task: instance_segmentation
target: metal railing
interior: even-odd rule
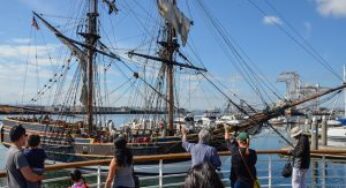
[[[333,180],[340,180],[340,182],[346,183],[346,150],[340,150],[336,151],[332,150],[324,151],[317,150],[312,152],[312,157],[317,155],[322,158],[317,160],[312,160],[310,171],[311,171],[311,175],[309,177],[309,184],[313,184],[316,187],[320,187],[343,186],[345,184],[335,183],[328,183],[328,186],[327,185],[328,179],[333,178]],[[139,176],[141,187],[147,188],[158,187],[181,187],[183,184],[186,176],[186,172],[177,174],[164,174],[165,161],[181,159],[189,159],[190,155],[186,153],[182,153],[178,154],[157,155],[147,156],[138,156],[134,157],[134,164],[151,161],[158,161],[157,166],[153,165],[153,170],[157,170],[154,175]],[[291,187],[290,178],[286,179],[281,176],[280,172],[286,159],[281,158],[276,156],[288,153],[284,150],[264,150],[256,152],[260,156],[256,166],[257,166],[258,178],[261,183],[261,187]],[[84,168],[92,166],[94,170],[83,175],[85,178],[92,177],[97,180],[92,182],[88,186],[100,188],[104,185],[103,180],[107,174],[107,172],[102,172],[102,167],[109,164],[110,159],[106,159],[104,160],[97,160],[77,162],[62,164],[49,165],[46,167],[46,171],[52,171],[65,170],[84,167]],[[344,169],[343,173],[326,174],[326,163],[334,162],[330,159],[327,159],[326,156],[330,157],[331,155],[334,157],[340,158]],[[229,170],[230,161],[218,173],[222,181],[227,187],[229,184]],[[69,175],[61,177],[46,178],[43,182],[44,185],[48,185],[51,183],[65,181],[70,179]],[[229,156],[230,152],[218,152],[222,156]],[[7,173],[3,172],[0,172],[0,177],[5,177]],[[231,157],[223,157],[224,161],[229,161]],[[314,163],[318,164],[317,169]],[[322,165],[322,169],[318,168]],[[314,171],[318,171],[317,175]]]

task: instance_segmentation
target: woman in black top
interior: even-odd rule
[[[133,167],[133,157],[132,153],[128,147],[127,149],[127,143],[126,139],[122,136],[120,136],[114,140],[115,151],[114,156],[109,166],[109,172],[106,180],[105,187],[106,188],[133,188],[137,187],[136,185]]]

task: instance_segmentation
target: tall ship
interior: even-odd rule
[[[156,37],[151,39],[150,46],[157,46],[144,50],[140,48],[132,49],[120,54],[115,49],[109,36],[102,35],[103,27],[100,16],[108,16],[115,20],[121,12],[115,0],[89,0],[82,3],[82,13],[76,11],[76,16],[83,15],[83,18],[66,22],[58,27],[46,19],[53,16],[33,12],[32,26],[36,32],[43,32],[43,27],[64,45],[64,52],[68,56],[62,59],[57,69],[42,87],[30,100],[32,104],[40,104],[40,100],[50,99],[59,112],[53,115],[51,111],[43,109],[36,115],[26,115],[8,116],[3,121],[0,137],[3,144],[9,146],[9,130],[16,125],[23,125],[29,134],[37,134],[41,136],[42,146],[47,152],[49,159],[65,162],[113,157],[113,139],[120,135],[126,136],[129,141],[128,145],[134,155],[142,155],[163,154],[185,152],[181,146],[180,130],[182,126],[187,127],[192,118],[187,118],[177,121],[173,119],[183,113],[178,103],[177,80],[174,75],[192,73],[202,78],[231,105],[247,118],[232,125],[235,130],[244,130],[255,135],[270,119],[284,114],[286,110],[309,101],[343,89],[346,85],[342,85],[310,96],[293,100],[283,100],[279,105],[268,105],[262,110],[255,109],[246,103],[245,108],[232,98],[209,78],[207,69],[203,66],[196,66],[183,51],[184,47],[188,44],[188,34],[193,23],[179,8],[177,0],[155,0],[155,7],[160,17],[158,25],[155,29]],[[115,127],[113,122],[101,116],[109,112],[103,107],[108,104],[111,97],[109,93],[116,92],[107,89],[109,75],[105,75],[112,68],[118,69],[125,79],[112,81],[109,83],[121,82],[117,88],[121,88],[127,84],[130,89],[136,88],[134,95],[141,95],[143,108],[148,111],[120,127]],[[219,150],[226,150],[223,141],[223,126],[219,124],[208,128],[212,133],[212,144]],[[204,126],[196,126],[192,123],[189,136],[190,141],[197,141],[197,133]],[[74,112],[85,112],[82,118],[78,119]],[[36,111],[27,107],[18,107],[25,111]],[[117,28],[110,24],[111,31],[115,33]],[[72,25],[76,29],[71,32]],[[72,81],[66,85],[67,80]]]

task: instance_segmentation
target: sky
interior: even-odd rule
[[[235,58],[227,56],[229,50],[215,28],[211,23],[200,3],[204,4],[208,11],[222,27],[224,36],[233,40],[233,44],[239,45],[244,52],[241,57],[250,57],[245,59],[256,73],[262,73],[258,78],[265,78],[273,85],[280,96],[285,96],[285,84],[276,81],[281,72],[288,71],[295,71],[300,75],[303,84],[319,84],[326,87],[334,87],[342,83],[334,74],[342,75],[342,67],[346,62],[346,0],[202,0],[198,1],[178,0],[178,6],[193,23],[189,35],[188,45],[179,49],[197,66],[205,66],[215,82],[221,82],[226,87],[225,92],[230,96],[234,93],[253,104],[260,100],[236,67]],[[36,30],[31,26],[32,20],[32,11],[42,13],[46,19],[70,36],[75,37],[77,32],[71,29],[77,23],[68,18],[81,15],[86,4],[84,0],[12,0],[2,2],[0,9],[0,104],[15,104],[28,103],[56,72],[61,72],[62,61],[67,62],[69,52],[64,49],[62,44],[38,21],[40,30]],[[101,38],[103,42],[113,47],[116,52],[121,53],[128,49],[142,50],[148,48],[149,40],[156,38],[160,24],[162,20],[157,12],[156,0],[117,0],[119,13],[108,15],[106,6],[100,0],[100,32],[111,33]],[[209,108],[220,107],[225,104],[225,99],[205,83],[200,83],[200,76],[190,77],[182,73],[178,78],[186,81],[179,85],[178,90],[186,94],[180,101],[182,106],[193,108]],[[110,96],[113,106],[124,105],[129,102],[134,103],[134,89],[130,87],[129,94],[123,91],[116,91],[114,95]],[[115,78],[109,82],[108,90],[112,90],[125,80],[114,66],[107,77]],[[323,67],[320,63],[321,59],[333,68],[332,72]],[[313,56],[305,51],[311,46],[315,52]],[[205,88],[201,90],[194,89],[201,85]],[[72,79],[74,71],[66,77]],[[52,91],[46,98],[54,96]],[[121,93],[125,93],[125,97],[121,99]],[[70,66],[77,67],[76,62]],[[266,102],[273,102],[267,98]],[[271,97],[274,102],[276,97]]]

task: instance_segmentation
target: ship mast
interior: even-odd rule
[[[130,56],[134,55],[140,57],[153,60],[158,61],[165,64],[166,78],[166,97],[166,107],[168,115],[168,134],[171,135],[174,133],[173,123],[174,111],[174,66],[177,66],[191,69],[196,70],[203,72],[207,72],[207,70],[203,68],[199,68],[192,65],[191,63],[189,64],[180,63],[173,60],[173,56],[176,51],[178,51],[179,45],[177,41],[177,37],[179,34],[183,45],[183,47],[186,43],[189,30],[190,26],[192,23],[176,6],[176,0],[165,1],[163,0],[157,0],[159,11],[161,16],[165,19],[166,23],[165,28],[165,40],[158,43],[163,47],[160,50],[160,58],[143,54],[137,53],[133,51],[127,52]]]
[[[171,24],[167,23],[166,30],[167,34],[166,43],[166,47],[165,52],[166,50],[165,57],[163,57],[171,63],[166,64],[166,70],[167,78],[166,76],[167,82],[167,105],[168,121],[168,125],[169,135],[172,135],[173,131],[173,126],[174,106],[174,88],[173,90],[174,85],[173,70],[174,67],[172,61],[173,63],[173,56],[175,49],[178,45],[177,45],[176,41],[173,41],[174,32],[173,28]]]
[[[97,0],[90,0],[89,3],[89,13],[87,13],[88,19],[88,30],[86,34],[85,32],[85,43],[90,47],[86,49],[88,62],[87,60],[87,72],[86,72],[88,76],[88,85],[87,108],[88,126],[88,130],[90,134],[93,130],[93,95],[94,91],[93,86],[93,68],[95,57],[96,59],[96,54],[94,49],[96,48],[97,41],[99,37],[97,33],[97,21],[98,13]]]

